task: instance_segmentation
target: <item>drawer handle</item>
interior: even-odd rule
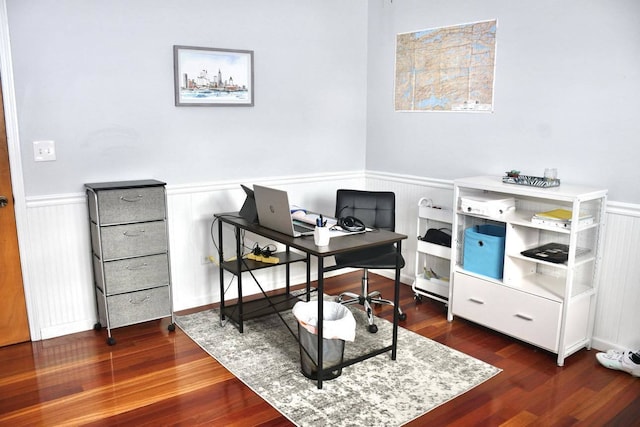
[[[139,194],[134,198],[130,198],[123,196],[120,197],[120,201],[121,200],[125,202],[137,202],[141,200],[142,200],[143,196]]]
[[[528,321],[532,321],[535,320],[531,317],[523,314],[517,313],[516,312],[515,316],[521,319]]]
[[[151,298],[149,297],[151,296],[147,295],[142,299],[137,301],[132,298],[129,299],[129,303],[133,305],[140,305],[145,303]]]
[[[132,270],[140,270],[146,268],[148,264],[147,263],[143,263],[138,265],[132,266],[126,266],[126,269],[131,271]]]
[[[125,231],[123,234],[124,236],[129,237],[137,237],[141,235],[142,233],[146,233],[144,229],[141,229],[137,231]]]
[[[484,304],[484,301],[474,298],[469,298],[469,301],[479,304]]]

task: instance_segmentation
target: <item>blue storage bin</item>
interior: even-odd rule
[[[497,225],[487,224],[485,225],[476,225],[465,230],[463,253],[463,268],[468,271],[498,279],[503,277],[504,252],[506,227]]]

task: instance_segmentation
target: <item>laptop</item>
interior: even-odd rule
[[[243,185],[240,186],[244,191],[246,195],[245,201],[240,211],[239,210],[239,215],[246,220],[251,223],[257,223],[258,221],[255,199],[253,190]]]
[[[258,217],[258,223],[262,226],[293,237],[297,237],[309,235],[313,235],[314,227],[299,221],[292,220],[290,206],[287,192],[285,191],[258,185],[254,185],[254,193]]]

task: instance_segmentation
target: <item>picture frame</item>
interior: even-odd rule
[[[254,90],[253,51],[215,48],[174,45],[174,80],[175,106],[254,106]]]

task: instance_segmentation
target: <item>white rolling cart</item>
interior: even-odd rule
[[[415,299],[419,302],[423,296],[448,304],[450,276],[450,270],[451,248],[443,245],[428,242],[423,239],[428,229],[442,229],[451,230],[453,217],[452,210],[443,207],[435,206],[429,198],[421,198],[418,204],[417,231],[418,235],[415,268],[415,279],[412,286]]]

